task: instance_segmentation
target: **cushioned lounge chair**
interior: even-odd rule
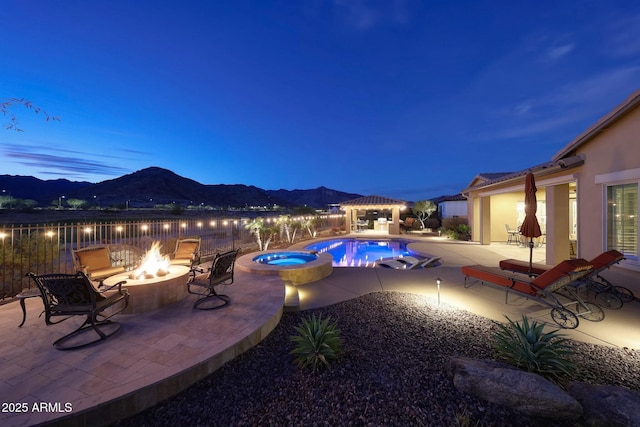
[[[635,297],[633,293],[630,289],[620,286],[616,286],[600,275],[601,272],[607,269],[625,259],[623,254],[615,250],[609,250],[592,259],[589,263],[592,265],[592,269],[584,275],[581,282],[587,285],[596,292],[595,299],[596,303],[606,308],[615,309],[622,307],[624,302],[634,301]],[[529,274],[529,269],[531,275],[537,276],[554,267],[546,264],[536,263],[532,264],[531,269],[528,262],[513,259],[501,260],[499,264],[501,269],[520,273]]]
[[[128,304],[129,295],[126,289],[122,289],[122,285],[127,282],[122,281],[102,291],[98,291],[82,271],[75,274],[54,274],[36,275],[32,273],[28,274],[34,281],[40,290],[45,309],[45,319],[47,324],[55,324],[74,316],[86,316],[85,321],[76,329],[70,333],[56,340],[52,345],[59,350],[67,350],[79,348],[104,340],[117,332],[120,328],[120,324],[109,319],[126,308]],[[49,320],[57,315],[64,318],[56,321]],[[95,332],[96,336],[91,337],[86,333]]]
[[[442,263],[442,259],[439,257],[434,257],[430,258],[420,259],[410,256],[404,256],[406,257],[395,258],[395,259],[378,262],[376,265],[383,268],[404,269],[406,270],[433,267]]]
[[[505,303],[508,303],[508,298],[510,293],[534,300],[551,308],[551,317],[560,327],[572,329],[578,326],[578,315],[587,320],[596,321],[603,320],[604,314],[599,306],[585,301],[569,286],[587,274],[593,268],[590,263],[582,259],[563,261],[535,278],[531,278],[521,274],[508,272],[496,267],[488,267],[479,265],[465,266],[461,268],[465,278],[465,287],[469,287],[472,283],[473,279],[477,282],[505,290]],[[575,313],[566,308],[570,306],[575,306]],[[559,296],[568,301],[560,301]]]
[[[101,285],[103,280],[113,275],[121,273],[125,271],[125,267],[121,265],[114,265],[109,247],[105,245],[103,246],[91,246],[75,250],[71,250],[75,270],[82,272],[93,281],[97,281]]]

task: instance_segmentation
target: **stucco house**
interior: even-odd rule
[[[467,218],[467,199],[461,194],[454,195],[447,195],[438,197],[432,200],[437,205],[438,209],[439,217],[443,219],[446,218]]]
[[[639,231],[638,226],[640,171],[640,90],[638,90],[555,154],[550,161],[521,171],[490,176],[483,174],[476,176],[462,192],[467,198],[469,222],[472,228],[472,240],[485,244],[508,241],[507,227],[516,228],[524,217],[524,177],[530,170],[536,178],[538,205],[537,216],[545,236],[538,243],[546,245],[546,263],[554,264],[573,256],[590,259],[609,249],[615,249],[625,254],[626,260],[619,265],[624,268],[640,271],[638,248]]]

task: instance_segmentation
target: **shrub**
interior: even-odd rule
[[[543,333],[544,323],[539,324],[535,321],[529,322],[527,316],[523,314],[522,323],[512,321],[507,315],[508,325],[495,322],[500,329],[494,334],[492,346],[499,358],[515,366],[530,372],[538,374],[553,382],[557,383],[565,376],[571,376],[576,370],[576,365],[568,358],[573,354],[573,350],[567,344],[568,340],[557,333],[559,329]]]
[[[335,322],[331,323],[329,318],[323,320],[321,315],[317,318],[315,314],[309,319],[304,319],[302,325],[295,328],[298,334],[290,337],[295,346],[291,353],[295,356],[297,365],[304,368],[309,367],[315,372],[323,365],[329,367],[331,360],[337,359],[342,352],[342,340],[338,329]]]

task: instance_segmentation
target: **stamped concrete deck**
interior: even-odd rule
[[[281,316],[285,297],[284,283],[276,276],[262,276],[236,271],[236,283],[224,290],[232,299],[232,304],[221,310],[201,311],[192,309],[193,295],[175,304],[147,313],[132,315],[118,315],[115,319],[124,325],[119,333],[105,342],[85,349],[64,352],[53,349],[51,342],[79,324],[80,319],[71,319],[57,325],[45,326],[43,318],[37,318],[43,304],[37,299],[27,299],[27,323],[18,329],[22,314],[17,301],[0,306],[0,329],[2,333],[0,344],[0,399],[9,411],[0,412],[0,426],[24,426],[37,424],[98,426],[135,413],[187,387],[260,341],[276,326]],[[442,279],[439,295],[441,303],[500,321],[507,315],[518,320],[522,314],[551,323],[548,308],[522,298],[510,298],[510,304],[504,304],[504,291],[478,285],[465,289],[460,266],[472,264],[495,265],[503,258],[528,259],[528,248],[496,244],[488,246],[422,237],[413,249],[443,258],[444,264],[434,269],[401,271],[377,268],[336,268],[330,276],[314,283],[298,286],[300,309],[305,310],[344,301],[370,292],[385,291],[413,292],[426,295],[437,301],[438,293],[435,278]],[[640,349],[640,304],[636,301],[624,305],[619,311],[606,310],[603,322],[581,321],[578,329],[562,331],[572,338],[598,344]],[[614,268],[605,275],[618,284],[632,288],[636,295],[640,295],[640,274]],[[534,262],[544,262],[544,249],[534,249]],[[17,413],[18,406],[8,404],[26,404],[26,412]]]

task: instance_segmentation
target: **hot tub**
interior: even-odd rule
[[[290,251],[286,251],[282,252],[270,252],[259,255],[252,259],[255,263],[282,266],[299,265],[314,261],[318,259],[318,255],[312,252]]]
[[[240,257],[236,262],[236,266],[241,270],[255,274],[264,275],[279,275],[285,283],[295,285],[300,285],[316,281],[328,276],[333,272],[332,259],[331,255],[327,254],[318,254],[313,251],[272,250],[248,254]]]

